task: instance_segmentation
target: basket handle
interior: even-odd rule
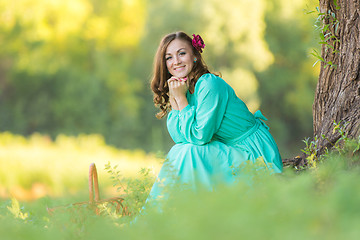
[[[89,196],[90,204],[94,204],[94,202],[98,202],[100,200],[99,187],[98,182],[98,178],[97,171],[95,163],[91,163],[90,165],[89,172]],[[94,196],[94,189],[95,191],[95,199]]]

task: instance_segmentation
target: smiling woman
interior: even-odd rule
[[[160,107],[161,111],[158,115],[160,119],[170,110],[167,120],[168,131],[176,144],[171,149],[167,156],[167,161],[162,168],[150,194],[149,200],[165,197],[165,189],[176,183],[184,183],[193,188],[200,186],[210,190],[214,189],[218,184],[231,183],[235,181],[235,175],[243,175],[242,168],[245,164],[256,165],[260,160],[262,168],[268,168],[272,174],[282,172],[282,161],[276,144],[263,120],[268,120],[258,111],[253,115],[248,109],[244,102],[237,97],[233,89],[220,77],[210,73],[201,55],[202,49],[205,45],[200,36],[193,35],[195,39],[191,39],[185,32],[177,32],[165,36],[161,42],[155,57],[154,74],[151,84],[154,95],[154,103]]]

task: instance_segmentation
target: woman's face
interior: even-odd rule
[[[195,56],[194,55],[192,51],[192,49],[186,41],[178,39],[174,39],[168,46],[166,50],[165,57],[166,64],[167,68],[171,75],[181,78],[188,77],[191,72],[194,65]]]

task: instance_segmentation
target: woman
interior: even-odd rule
[[[234,168],[241,175],[241,165],[261,161],[273,172],[282,172],[282,161],[276,144],[263,121],[265,117],[258,111],[253,115],[248,109],[242,100],[237,97],[233,89],[222,79],[214,74],[210,73],[201,55],[205,45],[199,34],[192,39],[185,32],[177,32],[168,35],[163,38],[155,56],[154,73],[151,84],[154,95],[154,103],[159,106],[161,111],[157,114],[157,118],[162,118],[169,112],[167,119],[167,125],[169,133],[176,144],[172,147],[167,156],[167,160],[160,172],[158,178],[150,193],[150,199],[161,198],[164,194],[164,187],[170,186],[175,182],[182,183],[195,187],[199,185],[211,190],[219,183],[230,183],[234,181]]]

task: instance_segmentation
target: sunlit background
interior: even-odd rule
[[[317,1],[299,0],[184,0],[180,1],[150,0],[0,0],[0,133],[0,162],[3,180],[0,184],[0,197],[8,194],[6,186],[21,184],[20,176],[28,176],[24,173],[11,174],[11,169],[26,169],[29,165],[49,174],[37,174],[22,181],[30,191],[36,181],[50,182],[44,188],[53,186],[59,180],[51,174],[54,164],[45,163],[49,161],[79,166],[82,161],[86,164],[92,161],[95,154],[102,164],[107,161],[121,162],[122,155],[129,162],[135,162],[133,153],[138,153],[144,166],[149,166],[168,151],[173,144],[166,128],[165,119],[158,120],[154,117],[158,110],[154,107],[149,84],[152,72],[153,58],[160,39],[167,33],[182,30],[190,34],[200,34],[205,42],[204,58],[212,71],[221,73],[224,79],[235,89],[238,96],[245,101],[252,113],[260,109],[269,120],[270,130],[279,146],[283,158],[296,156],[304,146],[302,140],[312,135],[312,103],[319,70],[319,65],[313,66],[315,59],[310,57],[312,50],[318,48],[317,33],[314,26],[316,16],[307,12],[315,10]],[[53,193],[61,193],[62,187],[54,187]],[[67,176],[68,172],[64,169],[61,176]],[[76,167],[69,171],[75,174]],[[88,169],[84,169],[84,177]]]

